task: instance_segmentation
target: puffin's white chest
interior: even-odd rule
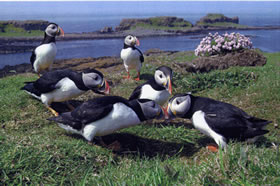
[[[45,44],[41,45],[35,49],[36,59],[34,63],[34,67],[35,71],[36,71],[48,68],[54,61],[54,60],[56,56],[57,51],[56,44],[52,42],[52,43]]]
[[[138,50],[134,50],[131,48],[125,48],[127,49],[122,49],[121,52],[121,57],[123,60],[125,65],[130,66],[135,66],[139,64],[140,62],[141,64],[140,59],[140,52],[139,54]]]
[[[78,89],[74,82],[70,79],[66,77],[59,81],[56,86],[58,88],[53,91],[48,93],[46,93],[41,95],[41,99],[44,104],[48,104],[51,102],[61,102],[66,101],[70,99],[78,96],[86,92],[79,89]]]
[[[208,136],[213,138],[218,145],[221,145],[221,147],[225,147],[226,145],[226,143],[222,135],[221,135],[217,133],[213,130],[210,128],[205,119],[205,113],[201,110],[194,113],[191,119],[193,124],[195,128],[202,132],[204,134]]]
[[[94,136],[102,136],[110,134],[118,130],[139,124],[141,122],[138,117],[136,113],[129,107],[122,103],[115,103],[113,107],[112,111],[105,117],[99,120],[86,125],[83,130],[83,136],[88,140],[92,140]]]
[[[145,98],[148,99],[153,100],[157,103],[162,106],[168,99],[170,95],[170,93],[166,90],[162,90],[158,91],[154,89],[148,84],[147,84],[143,86],[141,91],[140,98],[145,99]]]

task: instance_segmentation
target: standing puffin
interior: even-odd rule
[[[160,118],[164,116],[163,112],[160,106],[155,103],[154,101],[146,99],[140,99],[129,101],[127,99],[117,96],[106,96],[102,97],[96,98],[83,103],[71,112],[62,113],[59,117],[52,117],[48,119],[48,120],[57,122],[59,126],[70,132],[82,135],[87,141],[92,141],[95,136],[102,136],[110,134],[118,130],[132,126],[136,125],[146,120]]]
[[[76,72],[69,69],[62,70],[57,70],[49,72],[44,73],[39,79],[33,82],[26,82],[26,85],[22,89],[34,97],[42,101],[53,114],[57,116],[59,114],[55,110],[50,107],[52,102],[60,102],[67,101],[84,93],[89,90],[93,91],[100,94],[108,94],[110,89],[108,83],[103,77],[102,73],[94,69],[90,69],[86,70],[81,73]]]
[[[213,138],[217,144],[223,148],[226,147],[226,143],[231,139],[236,140],[253,142],[261,135],[263,135],[270,131],[264,129],[265,126],[272,122],[266,120],[257,118],[249,115],[241,109],[234,106],[230,104],[203,97],[199,97],[188,94],[178,94],[169,100],[167,110],[169,118],[175,117],[179,117],[184,118],[191,119],[194,127],[206,135]],[[213,151],[217,151],[217,147],[209,146],[208,148]]]
[[[172,87],[171,82],[173,75],[172,69],[166,66],[160,66],[155,71],[153,79],[149,80],[143,84],[135,88],[130,97],[129,100],[138,99],[148,99],[153,100],[158,104],[162,106],[167,101],[169,97],[172,93]]]
[[[126,35],[124,42],[124,46],[122,50],[120,55],[124,63],[124,65],[128,75],[124,78],[129,79],[130,77],[129,70],[134,68],[135,69],[137,70],[137,78],[134,80],[140,80],[140,72],[142,65],[143,61],[144,63],[144,58],[143,54],[139,49],[135,47],[135,45],[139,47],[140,43],[136,36],[128,35],[127,37]]]
[[[30,60],[32,67],[36,73],[40,76],[41,72],[46,70],[50,71],[52,67],[52,65],[56,56],[57,51],[55,37],[60,35],[64,36],[64,32],[63,29],[56,24],[54,23],[49,23],[46,29],[45,30],[44,38],[40,45],[33,50]]]

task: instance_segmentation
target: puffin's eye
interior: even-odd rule
[[[129,39],[130,40],[133,38],[130,36]]]
[[[98,80],[98,76],[97,76],[93,79],[97,81]]]
[[[53,26],[50,28],[54,29],[57,27]]]
[[[162,74],[160,74],[159,77],[162,78],[163,78]]]
[[[176,99],[176,104],[179,105],[181,103],[177,100]]]

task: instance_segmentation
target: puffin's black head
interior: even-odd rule
[[[168,117],[165,118],[183,117],[189,111],[191,104],[191,99],[190,94],[177,94],[171,98],[168,102],[168,105],[166,110],[168,114]]]
[[[172,69],[166,66],[161,66],[157,68],[154,75],[154,78],[157,84],[164,87],[168,90],[171,95],[172,93],[172,87],[171,83],[173,75],[173,73]]]
[[[136,100],[131,100],[130,103],[132,106],[134,110],[137,114],[140,120],[143,121],[153,119],[159,119],[163,117],[164,117],[163,111],[162,109],[155,101],[147,99],[134,99]]]
[[[136,46],[134,45],[139,46],[140,44],[140,43],[136,36],[130,35],[129,35],[125,37],[124,44],[131,47]]]
[[[99,71],[94,69],[88,69],[84,71],[83,70],[82,77],[83,83],[84,83],[86,87],[87,87],[96,93],[101,94],[109,94],[110,90],[109,84],[108,83],[104,78],[103,74]]]
[[[55,23],[49,23],[45,30],[45,34],[51,37],[59,36],[60,35],[64,36],[64,32],[62,28],[60,27]]]

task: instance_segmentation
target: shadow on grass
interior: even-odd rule
[[[141,137],[128,133],[115,133],[108,135],[94,138],[93,143],[95,145],[101,146],[102,148],[106,148],[112,150],[116,155],[123,156],[130,155],[134,156],[138,156],[146,158],[151,158],[159,156],[164,159],[172,156],[189,157],[191,156],[199,150],[194,144],[190,143],[182,143],[168,142],[154,139],[150,139]],[[66,135],[79,139],[85,139],[81,136],[76,134],[66,133]],[[118,143],[118,149],[112,149],[112,144]]]
[[[186,120],[153,120],[152,122],[153,126],[157,127],[158,128],[162,128],[166,126],[172,126],[177,128],[179,127],[183,127],[189,129],[193,129],[194,127],[191,122],[190,122]]]
[[[267,148],[271,148],[272,145],[270,140],[269,140],[265,137],[264,136],[260,136],[255,143],[253,143],[258,148],[263,148],[263,147]],[[211,138],[207,136],[204,136],[200,138],[197,140],[197,144],[198,143],[200,147],[205,147],[210,144],[216,144],[214,140]],[[245,142],[244,141],[242,142],[237,140],[233,140],[229,142],[234,143],[239,143],[237,142],[244,144],[244,145],[247,144],[252,145],[252,143]]]
[[[51,107],[55,110],[60,114],[64,112],[67,112],[71,111],[68,107],[66,102],[53,102],[51,105]],[[68,101],[69,104],[75,108],[82,104],[83,102],[84,101],[75,100],[72,100]]]

